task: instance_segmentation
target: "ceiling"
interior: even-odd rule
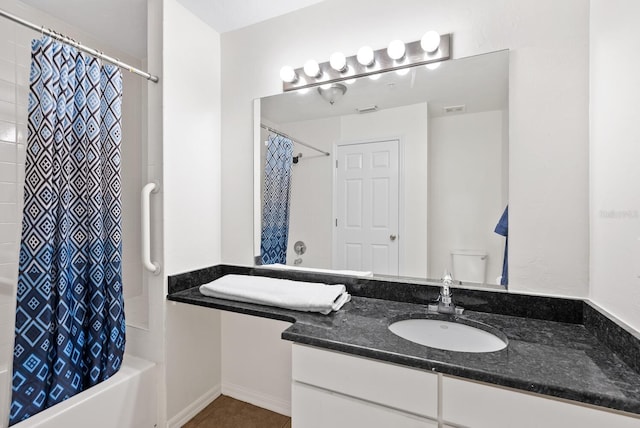
[[[92,35],[106,45],[138,58],[146,58],[146,0],[19,0],[24,3],[47,13],[72,25],[83,31]],[[218,32],[222,33],[238,29],[318,3],[323,0],[177,0]]]
[[[323,0],[177,0],[182,4],[220,33],[231,31],[273,18],[320,2]]]

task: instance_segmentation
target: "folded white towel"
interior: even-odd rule
[[[373,277],[373,272],[369,271],[341,270],[328,269],[320,268],[315,268],[296,266],[292,266],[284,264],[280,264],[276,263],[276,264],[259,265],[258,268],[267,268],[285,270],[304,271],[318,273],[322,273],[335,274],[356,276],[363,277]]]
[[[346,291],[346,286],[341,284],[335,285],[295,281],[265,277],[229,274],[217,279],[210,283],[201,285],[199,289],[201,294],[212,297],[284,308],[309,312],[317,312],[325,314],[338,310],[352,298]]]

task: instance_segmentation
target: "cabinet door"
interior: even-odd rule
[[[368,359],[316,348],[293,344],[292,375],[293,380],[375,403],[428,418],[437,419],[438,384],[437,375],[432,373]]]
[[[592,428],[614,427],[619,428],[640,428],[640,418],[633,417],[558,400],[537,395],[444,376],[442,384],[442,417],[447,422],[474,428],[565,428],[569,427]]]
[[[294,381],[292,389],[292,428],[353,428],[357,427],[378,428],[438,428],[437,422],[360,400],[337,393],[324,390],[300,383]]]

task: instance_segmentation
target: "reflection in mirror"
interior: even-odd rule
[[[262,220],[261,227],[256,227],[256,259],[259,263],[269,241],[280,241],[281,263],[289,266],[349,271],[354,274],[410,278],[437,282],[447,270],[461,283],[499,287],[506,284],[506,241],[507,229],[505,210],[508,200],[508,50],[443,62],[436,67],[421,66],[343,82],[345,89],[313,88],[262,98],[256,111],[256,182],[256,217]],[[273,141],[285,138],[293,143],[293,151],[279,160],[290,176],[289,199],[276,210],[269,204],[271,188],[277,184],[269,174]],[[280,230],[286,230],[286,238],[262,233],[270,227],[269,218],[287,219]],[[293,242],[305,241],[305,254],[295,254]]]

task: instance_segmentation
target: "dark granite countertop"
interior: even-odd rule
[[[551,320],[467,310],[464,314],[455,318],[483,323],[500,331],[508,338],[508,345],[504,350],[487,353],[471,353],[447,351],[419,345],[399,337],[389,331],[387,326],[398,320],[408,318],[427,318],[427,305],[356,296],[339,311],[329,315],[307,313],[207,297],[200,294],[197,286],[176,291],[168,295],[169,300],[290,322],[294,324],[282,333],[282,338],[299,343],[460,377],[619,410],[640,415],[640,373],[637,369],[637,354],[620,356],[603,343],[602,338],[617,332],[602,325],[601,317],[590,304],[584,302],[585,319],[597,318],[600,330],[594,331],[581,323]],[[626,337],[633,342],[630,347],[637,347],[638,343]]]

